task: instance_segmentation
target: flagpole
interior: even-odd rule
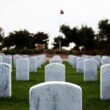
[[[60,31],[61,19],[61,13],[59,13],[59,29],[58,32],[60,36]],[[61,44],[60,46],[61,42],[62,41],[58,41],[59,47],[59,52],[61,49]],[[60,9],[60,11],[61,11],[61,10]]]
[[[64,13],[63,10],[60,10],[59,18],[59,30],[60,28],[61,26],[61,17]],[[61,40],[59,40],[59,51],[61,51]],[[60,34],[60,30],[59,31],[59,35]]]

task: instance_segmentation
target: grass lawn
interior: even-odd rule
[[[40,67],[37,72],[33,73],[30,74],[30,81],[25,81],[27,82],[21,81],[16,81],[15,78],[15,69],[13,69],[12,76],[12,97],[10,98],[0,98],[0,110],[29,110],[29,88],[34,85],[39,83],[44,82],[44,69],[45,65],[43,65],[41,69]],[[69,82],[77,84],[81,86],[83,93],[83,110],[110,110],[110,100],[108,101],[101,101],[100,98],[100,88],[99,75],[99,71],[98,74],[98,81],[90,82],[84,82],[83,79],[83,74],[78,73],[77,74],[75,69],[71,69],[73,68],[66,62],[64,62],[66,69],[66,81]]]

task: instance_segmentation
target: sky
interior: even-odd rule
[[[42,31],[46,33],[50,36],[50,40],[49,47],[51,47],[51,43],[53,42],[53,38],[56,37],[61,34],[59,31],[59,26],[63,24],[68,25],[71,27],[75,27],[76,26],[80,28],[82,25],[86,25],[93,28],[96,31],[98,31],[98,23],[99,21],[107,18],[108,19],[110,19],[110,0],[0,0],[0,27],[2,27],[4,29],[6,37],[9,33],[9,32],[13,32],[14,30],[27,29],[29,32],[36,33],[40,31]],[[60,10],[64,10],[64,14],[62,15],[60,15]]]

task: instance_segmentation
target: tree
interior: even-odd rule
[[[11,32],[6,38],[5,37],[3,41],[3,45],[4,47],[8,47],[8,48],[12,46],[16,46],[14,47],[19,50],[20,49],[26,48],[31,46],[30,45],[30,44],[32,40],[32,37],[30,33],[26,30],[19,30],[21,31],[17,31]]]
[[[66,42],[65,44],[65,39],[61,36],[56,37],[54,39],[54,44],[53,42],[54,48],[55,49],[57,49],[62,50],[62,46],[65,46]]]
[[[9,50],[11,46],[15,46],[13,44],[13,40],[11,38],[7,37],[6,36],[3,40],[2,46],[5,47],[7,47],[8,51]]]
[[[99,26],[99,32],[97,36],[97,38],[99,42],[99,49],[102,49],[106,51],[106,54],[108,52],[109,54],[110,50],[110,24],[108,19],[103,20],[99,21],[98,28]]]
[[[48,47],[48,44],[49,38],[48,34],[46,34],[42,32],[37,32],[39,33],[34,34],[33,38],[34,40],[34,44],[44,44],[45,45],[45,49],[49,48]]]
[[[76,44],[76,49],[80,50],[79,49],[80,43],[78,36],[78,31],[80,31],[76,28],[78,27],[74,27],[72,30],[69,26],[63,25],[62,25],[60,29],[60,31],[64,34],[65,38],[65,42],[68,47],[70,42],[71,44],[72,42]]]
[[[3,39],[4,35],[4,31],[0,26],[0,43]]]
[[[90,27],[84,26],[83,25],[81,29],[77,29],[77,27],[73,27],[72,30],[69,26],[63,25],[62,25],[60,29],[60,30],[65,36],[65,40],[68,44],[69,46],[69,43],[75,43],[75,45],[76,45],[74,49],[79,50],[79,49],[82,45],[85,49],[86,50],[91,50],[96,49],[95,35],[93,29]]]
[[[101,40],[107,40],[105,41],[110,40],[110,24],[108,19],[104,19],[106,20],[101,20],[98,25],[99,29],[99,33]]]
[[[91,50],[96,49],[95,35],[93,29],[91,27],[83,26],[82,27],[79,31],[79,37],[78,37],[80,42],[80,46],[81,44],[85,49],[86,50]]]
[[[4,31],[2,27],[0,27],[0,50],[2,50],[2,43],[4,36]]]

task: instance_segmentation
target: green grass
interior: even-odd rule
[[[37,70],[37,72],[33,73],[30,74],[30,81],[16,81],[15,78],[15,70],[13,67],[12,78],[12,97],[10,98],[0,98],[0,110],[29,110],[29,88],[34,85],[38,84],[42,82],[44,82],[44,69],[45,65],[42,66],[42,67]],[[100,91],[99,70],[98,73],[98,81],[90,82],[84,82],[83,79],[83,74],[79,73],[76,73],[76,70],[71,67],[67,62],[64,62],[66,69],[66,81],[69,82],[76,84],[79,84],[77,85],[81,86],[83,95],[83,110],[110,110],[110,100],[108,101],[101,101],[100,98]]]

